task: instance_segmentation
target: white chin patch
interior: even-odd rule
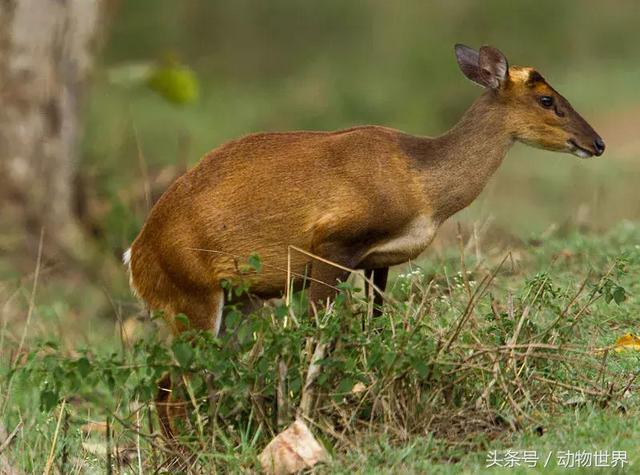
[[[131,265],[130,264],[131,258],[131,248],[129,248],[124,252],[123,257],[123,263],[127,266]]]
[[[589,158],[593,156],[589,153],[579,148],[577,148],[572,151],[572,153],[575,155],[581,158]]]

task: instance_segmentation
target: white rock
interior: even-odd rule
[[[326,451],[317,441],[304,422],[298,419],[284,431],[279,434],[269,443],[258,457],[264,473],[271,475],[282,475],[295,473],[313,466],[319,462],[326,461],[330,458]]]

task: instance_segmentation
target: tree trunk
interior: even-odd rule
[[[13,254],[35,246],[42,229],[45,236],[45,247],[57,253],[62,249],[66,253],[81,246],[82,235],[74,217],[72,200],[76,161],[76,147],[80,129],[79,116],[83,93],[92,64],[101,10],[101,0],[0,0],[0,187],[1,223],[3,237],[0,248]]]

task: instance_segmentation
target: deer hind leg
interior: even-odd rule
[[[365,269],[365,296],[369,297],[370,288],[369,281],[373,279],[373,283],[380,291],[384,292],[387,284],[389,268],[384,266],[383,268],[369,269]],[[379,317],[382,313],[382,305],[384,301],[383,295],[374,290],[374,300],[373,317]]]
[[[179,304],[175,306],[167,316],[175,334],[179,334],[186,329],[180,321],[175,320],[175,315],[184,314],[189,320],[189,329],[210,331],[217,336],[222,320],[222,311],[224,304],[224,294],[222,289],[218,287],[213,290],[184,292],[178,300]],[[186,421],[189,402],[179,398],[176,394],[183,381],[172,381],[169,373],[166,373],[158,383],[158,391],[155,402],[162,430],[164,434],[169,440],[173,440],[179,431],[176,423]]]

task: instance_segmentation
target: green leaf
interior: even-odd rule
[[[40,404],[43,411],[48,411],[54,408],[58,403],[59,397],[58,393],[50,390],[43,390],[40,395]]]
[[[392,351],[388,351],[384,354],[383,359],[383,360],[386,366],[390,365],[394,362],[396,357],[396,353]]]
[[[172,345],[172,349],[177,362],[178,362],[181,367],[188,367],[193,359],[194,353],[193,349],[190,344],[182,341],[177,341]]]
[[[336,285],[338,289],[345,291],[353,291],[353,285],[349,282],[340,282]]]
[[[620,304],[621,303],[625,300],[626,296],[626,292],[624,288],[620,286],[616,286],[612,293],[613,300],[614,300],[616,304]]]
[[[43,342],[43,347],[47,347],[53,349],[53,350],[57,350],[59,349],[59,345],[57,342],[50,340]]]
[[[257,272],[261,272],[260,271],[262,267],[262,263],[260,258],[258,254],[254,253],[253,253],[249,256],[248,260],[248,264]]]
[[[413,367],[419,375],[420,377],[424,378],[428,373],[428,367],[424,360],[420,359],[412,361],[412,365]]]
[[[237,336],[240,344],[245,344],[251,342],[253,339],[253,330],[250,324],[245,324],[241,326],[240,325]]]
[[[343,394],[351,392],[352,389],[356,381],[352,378],[350,377],[346,377],[341,380],[341,381],[337,389],[337,393]]]
[[[286,315],[288,314],[288,308],[285,304],[281,304],[276,306],[274,312],[277,318],[281,319],[282,318]]]
[[[225,317],[225,327],[229,330],[235,330],[240,324],[242,320],[242,314],[235,308],[228,312],[228,313]]]
[[[80,376],[84,378],[90,373],[91,369],[91,365],[89,361],[86,357],[82,357],[76,361],[76,367]]]
[[[189,328],[190,327],[190,323],[189,318],[185,315],[183,314],[179,314],[174,317],[176,322],[177,323],[181,325],[185,328]]]

